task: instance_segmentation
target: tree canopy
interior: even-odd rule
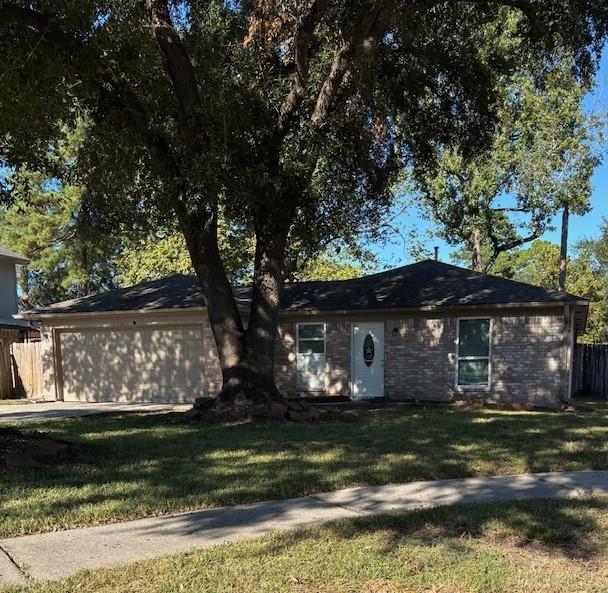
[[[5,64],[0,99],[0,153],[12,167],[45,170],[66,126],[85,116],[88,124],[75,175],[90,191],[97,218],[112,225],[136,215],[171,219],[183,233],[192,263],[207,300],[209,317],[218,348],[224,382],[220,402],[232,402],[238,393],[262,402],[279,396],[273,383],[273,359],[280,289],[289,244],[312,250],[339,238],[348,244],[364,227],[375,228],[393,201],[392,187],[405,167],[432,162],[438,151],[455,150],[468,160],[492,139],[503,81],[531,61],[549,67],[558,55],[571,55],[570,70],[577,80],[590,81],[606,34],[608,7],[606,1],[514,0],[330,1],[187,1],[147,0],[135,3],[107,0],[37,2],[4,0],[0,6],[0,49]],[[251,305],[245,318],[237,308],[218,243],[218,220],[221,213],[232,224],[250,229],[255,239]]]
[[[505,81],[499,101],[497,126],[489,146],[470,159],[465,159],[458,149],[439,149],[436,163],[414,164],[415,195],[422,201],[423,209],[438,223],[440,236],[453,245],[464,245],[471,255],[472,267],[478,271],[489,270],[500,254],[536,239],[551,227],[552,220],[559,209],[566,207],[574,214],[583,214],[588,210],[591,191],[591,176],[599,160],[598,150],[594,146],[600,127],[598,118],[584,115],[581,103],[588,87],[571,74],[569,60],[562,58],[543,72],[538,64],[528,64],[512,78]]]
[[[192,263],[182,234],[174,231],[155,231],[147,235],[124,243],[122,248],[116,259],[115,273],[117,281],[122,287],[175,274],[194,274]],[[339,280],[357,277],[376,270],[378,262],[370,251],[359,246],[342,249],[330,247],[319,253],[313,254],[302,253],[294,247],[290,249],[288,269],[285,274],[285,280],[289,282],[315,280]],[[219,245],[227,275],[233,284],[250,284],[253,272],[252,267],[254,248],[254,238],[229,228],[224,220],[220,219],[218,238]]]
[[[29,266],[18,266],[18,282],[21,307],[27,309],[82,296],[116,287],[114,260],[121,246],[120,236],[100,232],[87,209],[87,188],[70,181],[70,170],[74,165],[82,129],[79,125],[75,132],[66,134],[65,141],[58,146],[52,161],[55,176],[51,177],[43,172],[22,168],[16,171],[5,171],[6,181],[11,186],[11,201],[0,205],[0,244],[26,256],[30,261]]]

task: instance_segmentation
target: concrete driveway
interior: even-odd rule
[[[156,413],[174,411],[184,411],[190,408],[191,404],[165,404],[143,403],[116,403],[112,402],[94,403],[64,402],[59,401],[55,402],[33,403],[20,404],[0,405],[0,423],[28,421],[55,420],[99,414],[118,413]]]

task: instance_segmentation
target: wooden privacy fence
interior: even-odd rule
[[[15,343],[8,345],[0,345],[0,398],[9,398],[13,397],[20,398],[26,397],[31,398],[37,398],[43,396],[42,371],[41,342],[31,343]]]
[[[12,369],[12,359],[9,345],[0,342],[0,399],[5,399],[13,396],[14,392],[13,386]]]
[[[608,344],[577,344],[574,352],[573,375],[573,393],[608,398]]]

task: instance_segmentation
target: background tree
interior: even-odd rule
[[[87,207],[87,190],[82,186],[70,183],[70,170],[74,165],[78,145],[82,138],[82,126],[74,132],[66,134],[66,141],[60,144],[51,162],[53,172],[44,173],[23,168],[18,171],[4,171],[6,182],[11,188],[11,202],[4,205],[0,204],[0,244],[14,250],[30,259],[29,266],[18,266],[18,283],[21,308],[26,309],[82,296],[116,287],[114,259],[122,243],[117,233],[109,234],[100,232],[93,219],[94,215]]]
[[[596,239],[588,238],[584,239],[578,243],[577,248],[588,252],[592,259],[592,264],[595,270],[604,275],[608,278],[608,220],[604,218],[600,227],[600,236]]]
[[[572,294],[590,299],[590,311],[585,334],[579,337],[579,342],[608,342],[608,269],[599,265],[594,254],[594,242],[585,241],[577,245],[568,262],[569,275],[564,289]],[[494,274],[522,282],[553,289],[559,289],[560,281],[560,245],[548,241],[536,240],[526,249],[521,248],[499,254],[493,269]]]
[[[154,229],[143,236],[138,236],[126,244],[117,259],[117,273],[119,282],[123,287],[176,274],[194,275],[194,270],[184,237],[177,229]],[[218,244],[228,278],[232,284],[247,283],[251,281],[254,250],[254,237],[243,229],[229,225],[224,216],[218,219]]]
[[[0,102],[0,151],[17,170],[26,164],[42,170],[59,135],[58,122],[68,123],[84,111],[91,124],[78,161],[82,184],[104,199],[97,204],[99,211],[120,218],[133,211],[156,211],[174,219],[182,233],[206,300],[224,377],[219,403],[230,403],[239,395],[261,403],[280,396],[274,384],[273,359],[281,284],[288,245],[300,242],[306,250],[337,236],[349,243],[363,225],[376,226],[392,202],[391,187],[406,164],[424,165],[443,146],[467,157],[475,153],[492,131],[499,83],[519,66],[544,56],[550,62],[557,52],[569,52],[576,77],[590,79],[606,32],[608,5],[589,0],[564,5],[560,0],[498,0],[345,2],[322,0],[301,1],[181,2],[146,0],[140,3],[82,0],[77,3],[3,1],[0,13],[0,48],[6,65]],[[237,308],[218,244],[218,218],[221,211],[231,223],[250,227],[255,237],[251,307],[244,319]]]
[[[599,161],[593,148],[597,127],[596,119],[583,115],[582,100],[587,89],[571,73],[568,60],[563,58],[543,72],[539,65],[529,66],[503,85],[496,132],[488,149],[468,160],[457,150],[440,147],[435,164],[413,167],[415,194],[422,202],[424,209],[439,225],[439,235],[451,245],[464,245],[470,254],[471,267],[478,271],[489,271],[499,254],[534,240],[550,228],[552,219],[559,209],[564,209],[566,223],[569,212],[583,214],[588,210],[591,191],[590,177]]]
[[[337,246],[327,248],[322,252],[316,255],[301,259],[296,267],[286,275],[286,282],[333,280],[345,280],[364,276],[377,271],[379,264],[376,258],[371,251],[359,245],[343,247]]]
[[[132,241],[123,247],[116,261],[117,282],[123,287],[176,274],[194,275],[194,271],[183,235],[177,231],[156,231]],[[358,245],[341,249],[337,247],[328,247],[320,253],[313,254],[307,253],[291,245],[287,259],[285,281],[292,282],[314,280],[339,280],[357,277],[373,272],[378,266],[378,262],[371,252]],[[254,237],[240,229],[230,228],[224,218],[218,220],[218,242],[227,275],[233,284],[251,284],[253,271]]]

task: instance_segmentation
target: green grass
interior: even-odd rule
[[[16,405],[31,404],[35,403],[30,400],[26,399],[0,399],[0,406],[7,405]]]
[[[343,419],[316,424],[250,423],[215,426],[183,423],[179,414],[102,416],[26,425],[28,429],[40,429],[82,440],[85,453],[78,465],[0,473],[0,537],[147,516],[166,512],[290,497],[360,485],[460,477],[608,467],[608,417],[603,406],[582,415],[439,408],[401,408],[347,413]]]
[[[394,593],[399,592],[474,593],[604,593],[608,588],[608,497],[577,501],[536,501],[459,506],[401,514],[341,521],[314,528],[152,560],[118,568],[82,573],[62,581],[33,584],[30,588],[10,590],[32,593],[178,593]]]

